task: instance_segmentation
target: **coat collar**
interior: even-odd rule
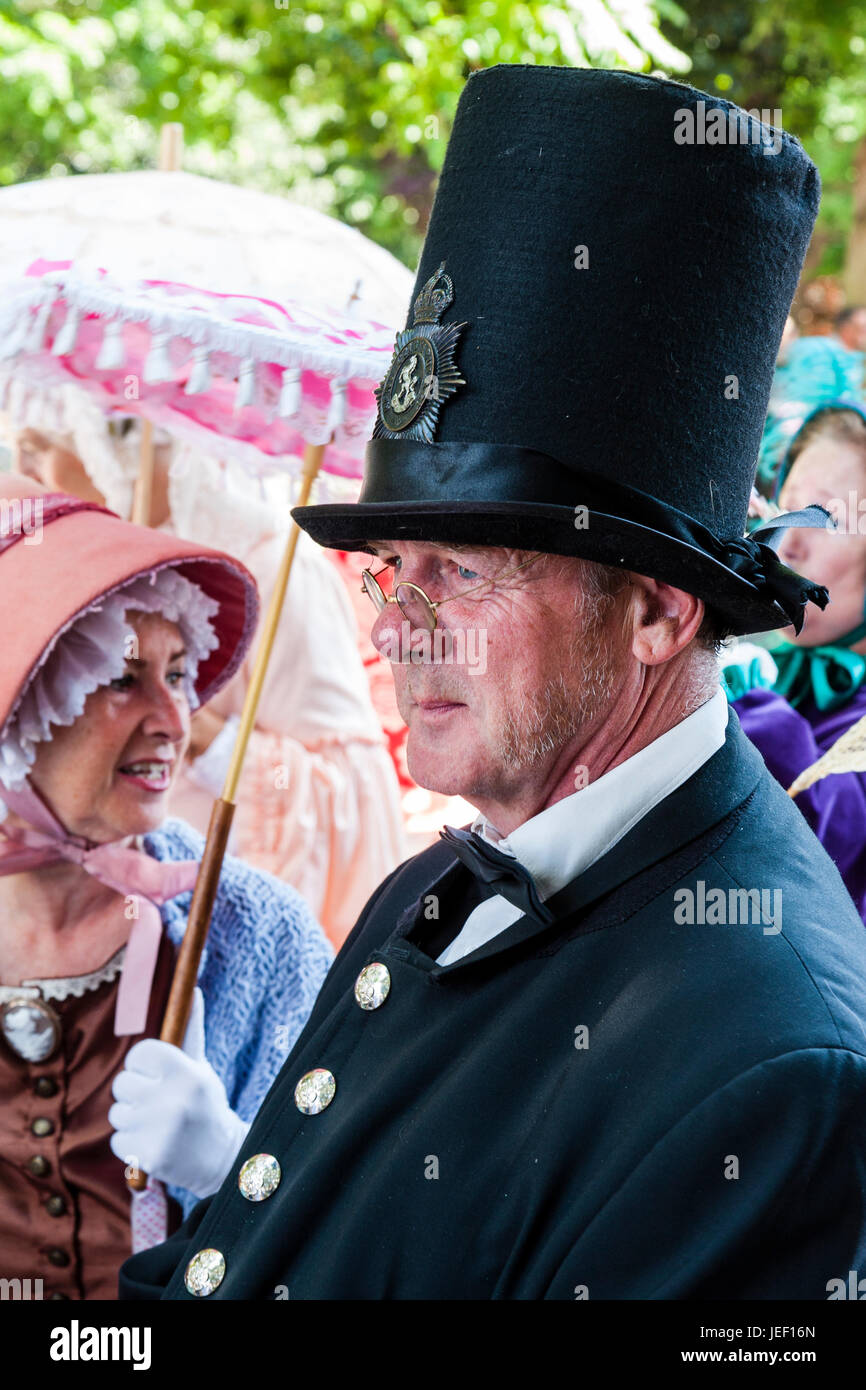
[[[553,926],[543,926],[524,916],[479,948],[449,966],[431,965],[431,978],[446,977],[476,963],[488,959],[542,933],[556,932],[563,919],[587,908],[652,865],[662,862],[718,824],[749,797],[767,770],[759,754],[744,734],[735,712],[730,709],[724,745],[688,779],[643,817],[617,844],[580,875],[546,901],[558,920]],[[419,902],[400,919],[394,938],[416,936],[424,921],[424,903],[434,894],[445,906],[469,873],[462,864],[452,858],[444,870],[440,869],[424,889]],[[408,954],[419,957],[415,963],[430,962],[412,941],[407,940]]]

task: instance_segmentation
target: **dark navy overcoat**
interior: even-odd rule
[[[854,1270],[866,1275],[866,932],[833,864],[793,803],[766,770],[731,711],[724,746],[555,900],[559,918],[547,928],[523,918],[469,956],[443,969],[432,959],[475,901],[470,874],[443,843],[406,862],[377,890],[335,962],[304,1030],[263,1105],[230,1176],[169,1241],[126,1261],[121,1276],[122,1297],[186,1299],[185,1267],[203,1247],[221,1251],[226,1271],[212,1299],[822,1299]],[[266,1201],[249,1201],[238,1188],[241,1163],[261,1152],[279,1160],[281,1181]],[[332,1072],[334,1097],[319,1114],[302,1114],[295,1101],[296,1085],[313,1068]],[[374,961],[387,966],[391,990],[379,1008],[362,1009],[353,989],[361,970]]]

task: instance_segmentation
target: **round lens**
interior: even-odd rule
[[[436,618],[435,611],[423,593],[413,585],[406,583],[398,584],[395,595],[399,608],[411,626],[432,632],[436,626]]]
[[[369,571],[364,571],[362,575],[362,582],[364,591],[379,611],[384,607],[387,600],[386,594],[382,590],[379,580],[372,575]]]

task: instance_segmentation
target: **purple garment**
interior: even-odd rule
[[[840,708],[822,713],[810,700],[796,710],[781,696],[765,689],[752,689],[733,704],[745,732],[761,753],[771,774],[787,790],[797,776],[827,751],[857,721],[866,715],[866,686],[861,686],[852,700]],[[866,920],[866,773],[832,773],[793,798],[796,804],[836,865],[862,917]]]

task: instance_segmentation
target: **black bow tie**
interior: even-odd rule
[[[498,850],[474,832],[444,827],[439,836],[449,845],[457,856],[481,883],[503,897],[540,925],[549,925],[555,918],[540,898],[535,883],[530,872],[514,858]]]

